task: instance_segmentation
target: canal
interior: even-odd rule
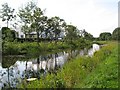
[[[97,44],[93,44],[92,47],[93,48],[88,49],[84,48],[83,50],[70,50],[56,53],[50,54],[39,55],[39,57],[34,58],[30,58],[22,56],[17,57],[11,56],[7,56],[2,58],[2,62],[0,62],[0,89],[6,87],[11,87],[13,88],[20,83],[21,83],[22,80],[31,78],[35,78],[39,79],[43,76],[45,77],[47,73],[57,73],[57,70],[61,68],[62,68],[65,63],[72,58],[74,58],[79,55],[79,56],[83,57],[82,56],[92,57],[94,53],[95,52],[99,50],[100,48],[101,47]]]

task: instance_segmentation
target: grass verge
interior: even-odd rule
[[[83,88],[118,88],[118,48],[116,45],[116,48],[114,48],[111,55],[109,56],[101,63],[100,64],[93,72],[86,77],[84,81],[76,85],[75,87],[80,88],[78,87]],[[120,48],[120,43],[119,46]]]
[[[19,86],[22,88],[117,88],[118,86],[118,81],[117,83],[118,77],[117,78],[118,73],[117,69],[118,71],[117,52],[118,48],[117,47],[117,43],[115,42],[109,42],[107,46],[105,46],[99,50],[99,51],[95,53],[93,57],[77,57],[76,59],[68,61],[64,66],[63,68],[57,71],[57,74],[47,74],[46,77],[42,77],[40,78],[42,79],[38,80],[28,83],[25,82],[27,81],[23,81],[23,83]]]

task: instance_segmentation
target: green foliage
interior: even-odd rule
[[[56,17],[52,17],[50,20],[52,21],[50,22],[51,24],[48,23],[51,27],[52,32],[55,38],[56,39],[61,36],[60,35],[60,34],[63,30],[63,27],[65,30],[65,25],[66,27],[65,22],[65,21],[59,17],[55,16]]]
[[[31,1],[27,3],[28,4],[23,7],[19,9],[19,11],[18,15],[23,23],[25,24],[29,24],[31,20],[32,16],[31,18],[31,14],[32,14],[34,9],[36,6],[37,5],[33,2]]]
[[[75,40],[83,36],[78,35],[82,33],[80,33],[80,29],[79,31],[76,26],[70,25],[66,25],[66,22],[62,19],[60,17],[56,16],[49,18],[46,16],[44,16],[44,11],[41,10],[41,8],[37,7],[36,3],[33,1],[28,2],[25,6],[24,4],[24,7],[20,8],[18,14],[17,13],[18,17],[19,15],[20,21],[16,23],[14,20],[13,28],[14,26],[16,29],[16,25],[21,24],[20,27],[21,25],[21,31],[25,34],[25,38],[28,36],[29,39],[32,35],[31,34],[32,32],[36,32],[37,40],[37,41],[41,40],[38,38],[42,38],[43,35],[46,38],[48,38],[52,40],[56,40],[56,42],[57,42],[59,38],[63,38],[65,35],[66,33],[66,38],[69,43],[70,40],[72,44],[72,40]],[[1,19],[2,17],[3,21],[6,21],[7,19],[7,28],[8,26],[8,22],[17,16],[12,14],[14,13],[14,9],[11,9],[8,5],[7,3],[6,3],[2,5],[3,9],[2,8],[2,12]],[[84,32],[85,39],[90,40],[94,39],[93,38],[93,36],[85,31]],[[28,41],[26,39],[24,40]]]
[[[10,42],[6,42],[5,44],[4,42],[3,51],[2,49],[3,54],[9,55],[13,55],[26,54],[32,54],[32,53],[35,54],[39,52],[40,52],[37,44],[35,43],[22,43]],[[34,52],[35,53],[33,53],[33,52]]]
[[[104,41],[109,40],[111,40],[112,36],[111,33],[107,32],[104,32],[100,34],[99,39]]]
[[[22,88],[26,88],[27,85],[27,88],[64,88],[65,86],[65,84],[62,79],[55,77],[55,75],[53,74],[49,74],[44,78],[39,79],[41,80],[32,81],[34,82],[27,84],[24,80],[23,83],[18,87]]]
[[[83,34],[85,39],[89,40],[93,40],[93,35],[92,35],[84,30],[83,29]]]
[[[57,42],[57,43],[53,41],[54,42],[42,42],[38,44],[37,42],[31,42],[33,43],[27,42],[21,43],[17,42],[13,41],[15,42],[4,42],[3,47],[3,51],[2,49],[3,54],[7,55],[11,55],[26,54],[35,54],[33,55],[46,52],[51,52],[60,50],[69,49],[74,49],[78,48],[83,49],[85,47],[91,47],[89,46],[93,44],[92,43],[88,41],[85,41],[81,39],[79,40],[77,40],[71,43],[70,41],[70,43],[62,42],[61,41]]]
[[[13,30],[10,30],[10,29],[6,27],[2,27],[1,32],[2,30],[2,39],[5,41],[11,42],[14,41],[17,35],[16,36],[17,32]]]
[[[32,16],[31,14],[32,19],[31,26],[32,30],[36,32],[37,34],[37,41],[39,41],[40,34],[44,31],[47,18],[48,17],[43,16],[43,12],[40,8],[36,7],[34,10],[34,12]]]
[[[77,28],[75,26],[71,25],[67,25],[66,30],[66,39],[71,41],[72,44],[72,40],[76,40],[74,39],[78,38],[77,32]]]
[[[69,88],[76,86],[77,86],[77,84],[82,82],[86,77],[86,76],[94,70],[99,64],[100,63],[111,54],[113,47],[114,49],[113,43],[112,45],[104,47],[99,51],[95,53],[95,54],[92,58],[88,57],[79,57],[77,58],[73,61],[71,61],[67,63],[66,64],[63,68],[60,73],[57,73],[61,75],[61,79],[62,77],[64,81],[65,81],[66,85],[66,87],[71,87]],[[106,53],[107,49],[109,53]],[[102,52],[106,51],[105,52],[105,53]]]
[[[12,19],[16,17],[16,15],[14,15],[14,10],[16,9],[12,9],[12,8],[8,6],[8,3],[4,3],[3,5],[2,3],[2,9],[0,10],[1,16],[0,14],[0,18],[2,18],[2,21],[7,21],[7,26],[8,28],[9,21],[13,20]]]
[[[64,65],[62,69],[58,70],[57,75],[53,74],[49,74],[45,77],[39,80],[31,82],[30,84],[26,85],[21,85],[21,87],[26,86],[23,88],[59,88],[71,88],[75,87],[80,88],[82,87],[87,88],[91,87],[92,88],[98,87],[99,88],[103,88],[101,87],[108,88],[114,88],[118,87],[117,84],[117,70],[116,70],[118,66],[116,66],[117,64],[116,52],[117,48],[114,52],[113,49],[117,46],[116,43],[109,43],[109,45],[105,46],[99,51],[95,53],[94,57],[77,57],[76,59],[69,61]]]
[[[100,63],[99,67],[94,70],[94,72],[93,72],[89,75],[88,75],[84,81],[80,84],[79,83],[78,87],[87,88],[118,88],[118,60],[117,62],[118,58],[118,52],[117,54],[118,50],[118,48],[116,45],[116,47],[111,55],[107,58],[101,63]],[[119,45],[120,47],[120,44]]]
[[[112,34],[112,39],[114,40],[118,40],[119,42],[120,38],[120,27],[119,27],[115,29]]]
[[[32,30],[30,26],[32,22],[33,16],[32,18],[32,14],[35,8],[36,8],[36,4],[33,2],[31,1],[27,3],[28,4],[23,7],[19,9],[18,16],[19,16],[22,27],[21,29],[22,31],[25,35],[26,38],[26,34],[28,34],[33,31],[35,30]]]

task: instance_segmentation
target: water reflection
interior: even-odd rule
[[[94,55],[94,53],[100,49],[100,46],[98,44],[94,44],[93,43],[92,48],[91,47],[88,51],[88,56],[90,56],[90,57]]]
[[[83,50],[75,50],[65,51],[57,53],[45,55],[40,55],[39,57],[35,58],[26,58],[22,59],[24,58],[8,57],[4,57],[2,61],[2,63],[0,63],[0,85],[1,89],[3,87],[16,87],[16,85],[20,83],[24,78],[30,78],[32,77],[40,79],[42,77],[40,76],[45,76],[47,72],[48,73],[56,73],[56,72],[58,68],[62,68],[62,67],[66,61],[70,59],[71,58],[76,57],[78,55],[84,56],[83,55],[91,56],[95,53],[94,52],[100,49],[99,45],[93,44],[93,48],[92,48],[88,50],[86,48]]]

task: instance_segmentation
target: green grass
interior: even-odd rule
[[[63,68],[57,71],[57,75],[53,74],[49,74],[45,77],[39,80],[34,81],[29,83],[30,84],[26,84],[25,81],[20,85],[20,87],[25,88],[96,88],[117,88],[118,86],[117,77],[118,73],[117,70],[118,65],[117,58],[117,52],[118,48],[117,47],[117,43],[115,42],[109,42],[109,44],[108,45],[103,47],[102,49],[95,53],[93,57],[76,57],[76,59],[71,60],[66,63]]]
[[[101,63],[100,64],[90,75],[88,75],[82,83],[80,83],[74,87],[81,88],[118,88],[118,47],[116,47],[115,49],[114,47],[112,54],[109,56]],[[120,48],[120,43],[119,46]]]

